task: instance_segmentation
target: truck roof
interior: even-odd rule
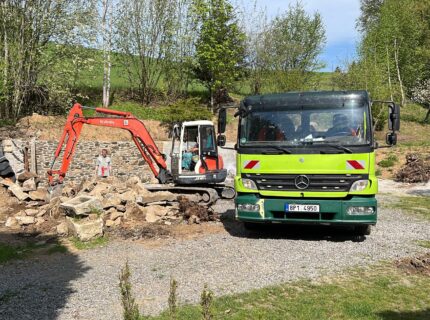
[[[290,92],[273,94],[259,95],[246,97],[243,101],[245,106],[253,106],[265,108],[282,107],[298,107],[302,106],[323,107],[331,106],[336,107],[341,107],[345,105],[345,102],[354,102],[355,105],[361,105],[369,101],[369,96],[367,91],[363,90],[355,90],[353,91],[319,91],[297,92]]]

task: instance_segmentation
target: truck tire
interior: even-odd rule
[[[257,231],[261,229],[262,224],[249,222],[243,222],[244,228],[249,231]]]
[[[359,225],[354,227],[355,234],[358,235],[364,236],[372,234],[371,233],[371,225]]]

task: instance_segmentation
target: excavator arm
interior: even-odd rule
[[[118,128],[129,131],[133,140],[142,156],[148,164],[151,170],[160,183],[167,183],[171,181],[171,175],[167,168],[165,157],[159,150],[148,131],[142,122],[130,113],[101,108],[92,108],[84,107],[79,104],[75,104],[70,111],[53,160],[48,171],[48,177],[50,186],[62,183],[72,160],[82,128],[84,124],[99,126]],[[83,114],[83,108],[93,109],[97,112],[103,114],[109,115],[112,117],[85,117]],[[64,149],[61,166],[58,170],[53,170],[56,161]]]

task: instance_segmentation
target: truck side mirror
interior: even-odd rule
[[[221,146],[225,146],[226,142],[226,136],[221,134],[219,136],[218,134],[217,141],[217,145],[223,147]]]
[[[225,132],[226,128],[227,116],[227,112],[225,108],[221,108],[219,111],[218,124],[218,133],[221,134]]]
[[[394,131],[399,131],[400,129],[400,107],[398,104],[394,104],[394,103],[389,105],[389,111],[388,126],[389,130]]]
[[[396,145],[397,143],[397,134],[394,132],[390,132],[392,133],[387,133],[386,138],[386,144],[390,146]]]

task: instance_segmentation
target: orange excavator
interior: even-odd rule
[[[150,134],[143,123],[129,112],[124,112],[110,109],[85,107],[76,103],[71,109],[67,118],[65,126],[48,173],[49,184],[51,188],[55,186],[61,186],[63,182],[73,157],[83,125],[91,125],[124,129],[128,131],[142,156],[159,182],[159,184],[147,184],[146,188],[151,191],[162,191],[166,190],[177,193],[185,193],[200,194],[205,203],[214,203],[220,196],[224,198],[233,198],[235,194],[234,189],[224,184],[227,176],[227,171],[223,166],[223,158],[218,153],[217,145],[225,145],[225,137],[220,134],[216,140],[213,122],[207,121],[198,121],[184,122],[181,126],[175,125],[173,129],[172,149],[170,153],[171,165],[169,170],[167,164],[167,156],[161,153]],[[82,109],[90,109],[107,116],[97,117],[85,117]],[[186,155],[190,145],[198,146],[187,163]],[[63,151],[62,160],[59,169],[54,170],[55,162]]]

